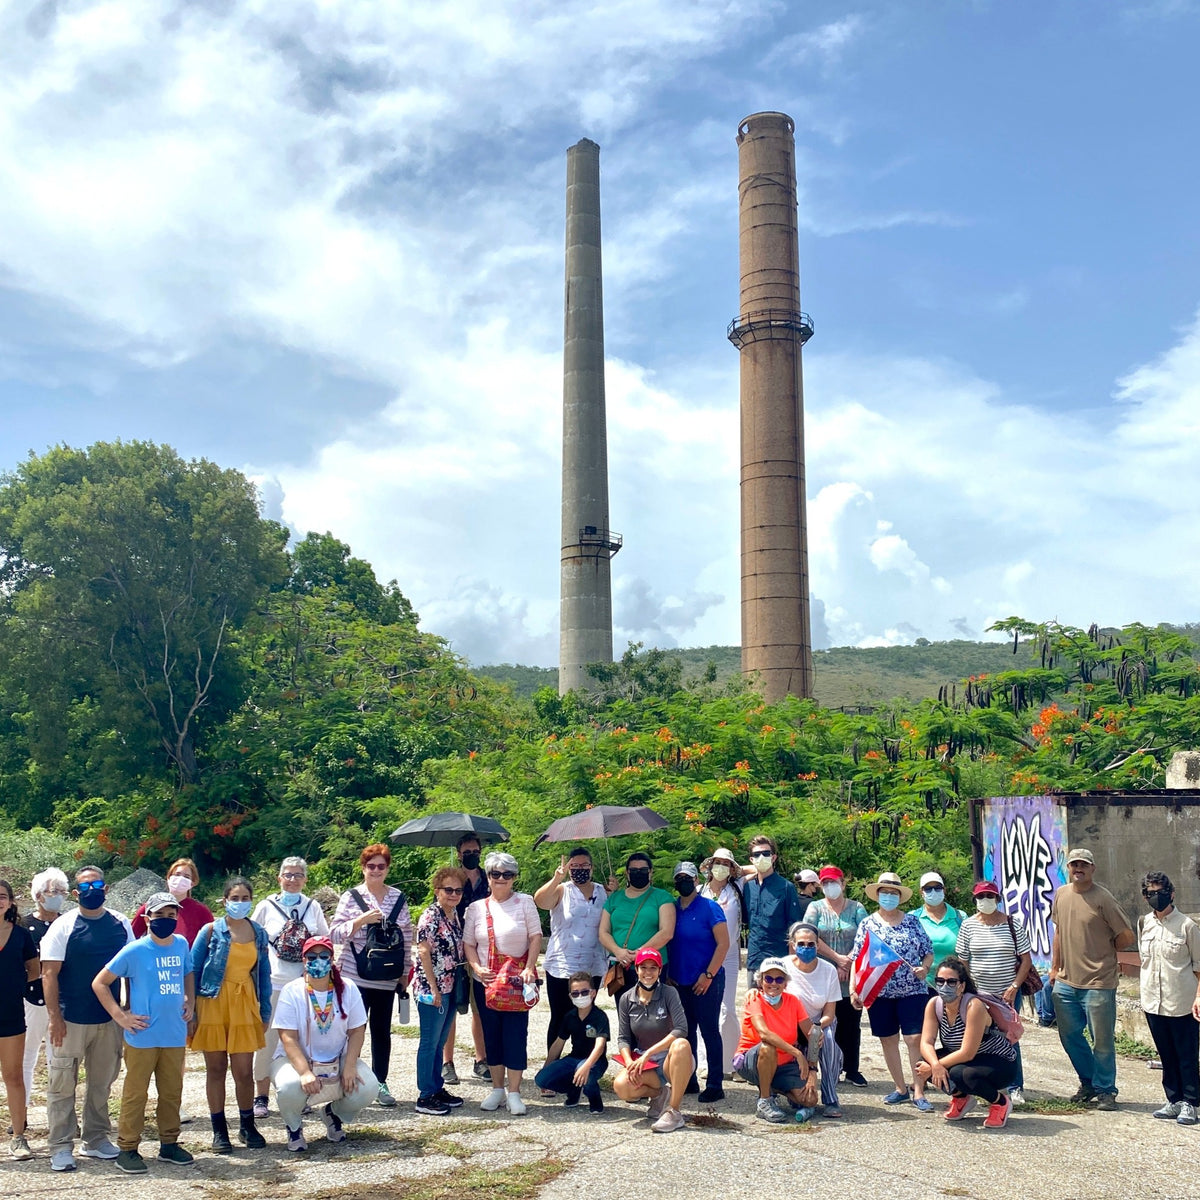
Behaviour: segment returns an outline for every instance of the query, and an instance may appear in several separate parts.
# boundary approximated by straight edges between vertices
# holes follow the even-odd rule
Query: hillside
[[[814,652],[817,701],[832,707],[876,704],[898,696],[912,700],[935,695],[940,687],[978,674],[992,674],[1030,663],[1030,650],[1024,645],[1014,657],[1010,642],[977,642],[960,640],[919,645],[872,648],[840,647]],[[740,671],[740,649],[734,646],[670,649],[666,653],[681,660],[684,680],[701,678],[710,662],[715,666],[718,683]],[[504,664],[475,667],[476,673],[510,685],[518,696],[527,697],[543,686],[557,687],[557,669]]]

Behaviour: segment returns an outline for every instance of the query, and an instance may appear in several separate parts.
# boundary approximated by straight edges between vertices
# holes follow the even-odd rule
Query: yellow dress
[[[198,997],[197,1002],[197,1027],[190,1041],[190,1048],[195,1051],[225,1051],[229,1053],[251,1053],[265,1046],[265,1038],[252,974],[257,962],[256,944],[252,941],[247,943],[231,942],[223,983],[217,996],[212,998]]]

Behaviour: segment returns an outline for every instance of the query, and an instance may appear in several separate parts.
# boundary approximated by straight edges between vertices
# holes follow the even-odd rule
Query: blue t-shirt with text
[[[125,946],[107,965],[109,972],[129,980],[131,1013],[149,1018],[148,1027],[140,1031],[125,1031],[125,1040],[131,1046],[141,1048],[183,1047],[186,1042],[186,1023],[184,1019],[184,1005],[186,1000],[185,979],[191,973],[189,948],[185,938],[176,933],[168,946],[158,945],[147,935]]]

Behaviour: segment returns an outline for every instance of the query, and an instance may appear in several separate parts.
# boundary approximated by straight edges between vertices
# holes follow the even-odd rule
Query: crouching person
[[[288,1131],[288,1149],[296,1153],[307,1149],[302,1116],[307,1104],[320,1108],[329,1142],[342,1142],[347,1137],[342,1127],[378,1097],[380,1085],[376,1077],[360,1057],[368,1018],[358,987],[343,977],[333,963],[333,945],[328,937],[316,937],[306,940],[302,952],[305,974],[282,988],[273,1024],[280,1037],[271,1068],[278,1109]]]
[[[679,1108],[694,1070],[694,1063],[687,1037],[687,1020],[676,988],[661,982],[662,960],[658,950],[644,946],[635,956],[636,985],[622,995],[618,1004],[619,1030],[619,1056],[622,1066],[614,1081],[614,1093],[627,1102],[650,1098],[649,1112],[654,1132],[672,1132],[683,1127],[685,1120]]]
[[[606,1047],[611,1034],[607,1015],[595,1006],[596,991],[592,986],[592,977],[587,970],[572,973],[568,980],[568,991],[572,1008],[565,1013],[559,1023],[544,1066],[537,1074],[535,1081],[538,1087],[550,1091],[565,1093],[564,1107],[578,1106],[581,1092],[587,1096],[591,1113],[602,1113],[604,1108],[599,1083],[607,1068]],[[563,1052],[569,1041],[570,1053],[564,1057]]]

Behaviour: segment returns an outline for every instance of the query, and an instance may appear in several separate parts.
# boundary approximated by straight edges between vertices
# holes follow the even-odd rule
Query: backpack
[[[999,996],[991,993],[964,993],[964,1002],[972,995],[976,995],[984,1003],[989,1015],[996,1026],[1005,1036],[1010,1043],[1017,1043],[1025,1031],[1024,1023],[1016,1010]],[[940,1023],[944,1011],[944,1002],[939,995],[936,999],[936,1014]]]
[[[288,910],[271,898],[270,903],[285,919],[283,927],[270,944],[275,951],[279,960],[286,963],[298,963],[302,961],[302,952],[304,944],[311,935],[303,919],[297,913],[297,909]],[[303,911],[307,914],[311,900],[305,904]]]
[[[406,903],[405,893],[401,890],[389,916],[377,923],[366,926],[364,947],[361,951],[350,942],[359,978],[365,982],[396,982],[401,978],[405,955],[405,945],[403,932],[396,923],[396,918]],[[349,894],[364,913],[372,910],[362,898],[356,889],[351,889]]]

